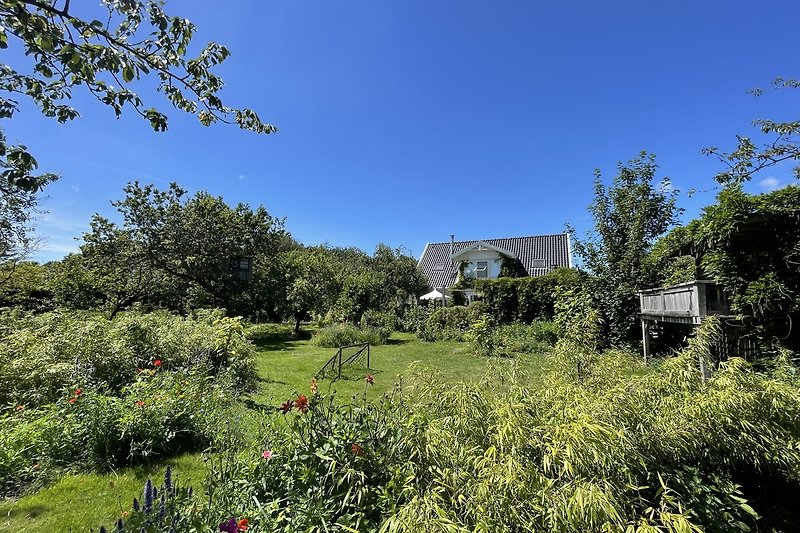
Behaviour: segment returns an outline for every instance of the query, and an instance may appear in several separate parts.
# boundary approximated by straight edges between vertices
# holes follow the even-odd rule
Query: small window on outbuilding
[[[533,260],[532,261],[532,268],[545,268],[546,266],[546,261],[543,259],[535,259]]]

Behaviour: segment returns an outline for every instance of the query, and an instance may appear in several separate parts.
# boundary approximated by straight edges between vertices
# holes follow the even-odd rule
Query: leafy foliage
[[[313,343],[321,347],[334,348],[356,344],[369,343],[372,345],[380,345],[385,344],[392,331],[387,329],[369,325],[365,325],[360,327],[349,324],[333,324],[320,329],[315,333],[312,339]]]
[[[67,470],[107,470],[113,467],[139,462],[149,457],[158,456],[162,457],[202,449],[213,441],[230,407],[234,388],[232,380],[222,377],[216,380],[199,372],[150,372],[139,373],[135,381],[114,395],[95,387],[61,389],[59,397],[52,403],[24,409],[8,409],[0,415],[0,484],[4,494],[16,492],[32,483],[42,483]]]
[[[247,387],[253,380],[253,348],[246,339],[239,319],[226,318],[217,313],[202,313],[197,319],[176,317],[164,313],[144,315],[126,314],[112,322],[101,316],[58,312],[34,316],[9,316],[8,326],[0,330],[0,403],[13,406],[22,405],[28,408],[57,400],[67,387],[79,386],[117,393],[136,380],[140,370],[154,369],[155,361],[159,361],[161,370],[187,368],[202,369],[211,375],[229,367],[236,377],[238,386]]]
[[[70,106],[74,91],[83,87],[102,104],[108,106],[119,117],[127,106],[149,123],[155,131],[166,131],[168,117],[156,108],[148,107],[132,88],[141,77],[157,80],[157,88],[175,108],[197,116],[201,124],[208,126],[216,122],[236,123],[240,128],[261,133],[274,133],[275,127],[261,121],[253,110],[228,108],[218,96],[224,81],[212,71],[230,55],[229,49],[216,43],[209,43],[194,57],[189,57],[195,26],[186,19],[167,15],[158,1],[108,1],[102,3],[103,11],[90,15],[77,15],[66,0],[60,9],[54,1],[6,0],[0,3],[0,49],[18,46],[18,51],[32,59],[32,66],[24,71],[4,64],[0,70],[0,90],[10,95],[30,98],[43,114],[64,123],[79,117],[79,111]],[[2,174],[2,187],[18,187],[31,192],[51,179],[51,175],[35,176],[36,161],[24,145],[8,146],[4,136],[0,136],[0,166],[6,169]],[[12,118],[19,109],[19,102],[5,96],[0,101],[0,118]]]
[[[800,145],[797,138],[800,133],[800,120],[779,121],[764,119],[758,119],[753,123],[768,140],[760,146],[748,136],[737,136],[737,147],[730,153],[724,152],[715,147],[704,148],[703,153],[716,156],[728,168],[714,176],[718,182],[725,185],[740,185],[749,180],[760,171],[786,161],[800,161]],[[800,80],[779,78],[774,79],[770,90],[796,89],[800,88]],[[758,87],[750,92],[756,96],[761,96],[768,91]],[[796,178],[800,179],[800,166],[796,166],[793,170]]]
[[[559,289],[576,286],[583,282],[577,269],[559,268],[539,277],[507,278],[500,278],[489,280],[478,280],[475,289],[480,292],[488,314],[499,324],[511,323],[517,321],[525,323],[530,323],[538,319],[552,319],[555,312],[556,295]]]
[[[646,259],[655,241],[677,222],[676,191],[669,191],[667,179],[659,186],[654,183],[656,170],[655,157],[643,152],[636,158],[618,167],[619,173],[608,188],[602,183],[600,173],[596,172],[594,203],[589,209],[594,218],[595,228],[588,241],[575,240],[575,252],[583,259],[583,266],[593,275],[591,292],[604,319],[604,324],[608,331],[608,341],[612,344],[622,344],[638,338],[635,316],[638,311],[637,290],[653,286],[659,274]]]

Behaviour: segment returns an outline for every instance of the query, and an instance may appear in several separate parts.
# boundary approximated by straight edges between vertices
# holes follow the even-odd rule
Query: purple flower
[[[152,482],[149,478],[146,482],[143,496],[144,500],[143,509],[144,513],[148,514],[152,511],[153,507],[153,502],[154,494]]]
[[[219,531],[229,533],[238,533],[238,525],[236,520],[233,516],[226,521],[219,525]]]
[[[172,495],[173,490],[172,476],[171,469],[168,465],[164,477],[164,488],[168,495]]]

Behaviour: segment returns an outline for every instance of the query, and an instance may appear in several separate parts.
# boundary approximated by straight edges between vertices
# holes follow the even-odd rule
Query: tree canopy
[[[574,250],[583,262],[583,267],[592,274],[593,293],[603,317],[612,344],[624,343],[637,337],[635,330],[638,307],[636,291],[653,285],[657,278],[657,273],[647,258],[655,241],[677,222],[679,211],[676,205],[677,191],[672,190],[667,179],[655,182],[657,166],[654,155],[643,152],[626,164],[618,164],[618,173],[609,187],[602,183],[600,172],[596,171],[594,203],[589,208],[595,223],[595,229],[586,241],[575,237]]]

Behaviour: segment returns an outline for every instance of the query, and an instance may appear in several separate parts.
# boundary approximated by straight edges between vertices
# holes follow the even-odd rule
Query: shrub
[[[493,341],[499,353],[508,355],[514,353],[530,353],[546,351],[555,345],[559,337],[558,328],[553,322],[545,321],[535,321],[530,324],[515,323],[498,326],[493,332]]]
[[[231,405],[233,388],[231,379],[226,376],[211,378],[203,372],[165,372],[154,370],[142,372],[134,383],[125,387],[119,397],[106,395],[102,391],[83,388],[62,391],[62,395],[55,403],[31,409],[11,409],[0,415],[0,485],[4,494],[13,493],[38,479],[46,480],[65,470],[103,470],[122,465],[135,463],[154,456],[167,456],[202,449],[211,443]]]
[[[540,277],[505,278],[482,280],[476,283],[476,289],[482,294],[486,307],[486,311],[496,324],[505,324],[517,321],[525,323],[530,323],[535,320],[551,320],[554,315],[558,291],[581,286],[581,276],[577,270],[566,268],[557,268]]]
[[[410,306],[404,310],[403,314],[398,319],[398,330],[407,333],[419,333],[424,327],[426,322],[432,311],[432,308],[428,306]]]
[[[465,333],[469,330],[470,325],[480,319],[485,309],[483,302],[474,302],[467,306],[455,306],[439,308],[431,312],[423,328],[418,334],[421,339],[429,341],[442,340],[452,340],[463,341]]]
[[[319,329],[311,340],[315,345],[323,347],[334,348],[356,344],[365,343],[369,343],[373,345],[380,345],[385,344],[391,334],[387,329],[370,326],[358,327],[351,324],[335,324]]]
[[[398,322],[398,318],[395,313],[387,311],[367,310],[363,315],[361,321],[361,326],[371,326],[383,329],[391,333],[397,330]]]
[[[0,328],[0,333],[4,333],[0,342],[0,404],[39,405],[54,401],[64,388],[77,385],[104,389],[115,395],[136,379],[137,369],[152,369],[157,360],[163,369],[178,369],[203,368],[213,374],[224,368],[232,369],[240,388],[254,381],[253,357],[256,351],[245,337],[240,320],[226,317],[214,312],[201,312],[195,317],[180,318],[164,312],[141,315],[132,313],[120,315],[113,322],[100,315],[77,312],[55,312],[36,316],[23,316],[14,325]]]

